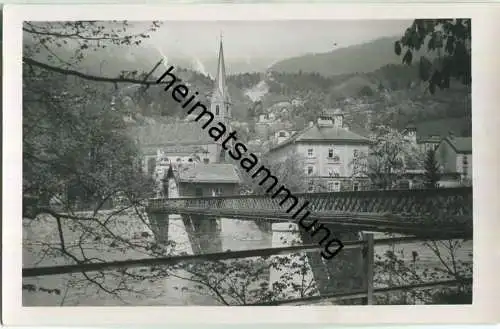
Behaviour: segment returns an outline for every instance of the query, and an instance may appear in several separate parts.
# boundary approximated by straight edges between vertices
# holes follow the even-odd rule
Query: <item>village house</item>
[[[194,164],[192,165],[182,166],[174,177],[176,183],[178,187],[179,195],[186,197],[192,197],[221,196],[234,195],[238,194],[240,181],[240,178],[236,169],[232,164]]]
[[[465,185],[470,185],[472,182],[472,137],[456,137],[451,135],[441,140],[436,149],[436,159],[439,165],[441,175],[441,179],[439,185],[444,187],[448,186]]]
[[[266,155],[272,161],[280,161],[295,151],[305,159],[305,172],[308,177],[308,192],[329,191],[358,190],[364,189],[369,183],[369,179],[364,175],[354,170],[354,159],[362,154],[368,154],[370,141],[366,138],[344,128],[342,111],[338,109],[333,111],[329,110],[324,112],[318,119],[316,123],[312,123],[305,129],[296,133],[271,149]]]

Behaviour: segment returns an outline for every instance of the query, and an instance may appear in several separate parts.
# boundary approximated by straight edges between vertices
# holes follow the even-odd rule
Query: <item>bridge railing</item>
[[[238,195],[234,196],[219,197],[203,198],[193,198],[195,197],[187,198],[165,199],[153,199],[149,200],[148,207],[155,209],[160,209],[165,207],[172,208],[188,208],[211,209],[244,209],[267,210],[282,210],[284,207],[279,205],[280,199],[272,198],[268,196],[253,195],[251,196],[244,196],[247,198],[242,198]]]
[[[306,199],[309,203],[306,209],[317,216],[344,217],[354,213],[359,217],[364,215],[381,219],[405,221],[415,224],[455,224],[472,226],[472,206],[473,200],[471,187],[454,188],[395,190],[333,192],[325,193],[307,193],[293,194],[299,201],[298,209]],[[203,197],[193,197],[170,199],[149,199],[148,211],[162,211],[173,212],[181,210],[194,210],[198,209],[228,211],[251,212],[255,214],[264,213],[273,213],[286,215],[286,211],[292,203],[290,199],[281,205],[286,195],[273,198],[269,195],[233,195],[229,196]]]

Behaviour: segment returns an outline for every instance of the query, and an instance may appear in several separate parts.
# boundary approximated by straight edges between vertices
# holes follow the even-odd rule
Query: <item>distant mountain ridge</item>
[[[300,71],[310,73],[316,72],[324,76],[332,76],[356,73],[365,73],[372,72],[388,64],[401,64],[402,58],[394,53],[394,42],[400,38],[399,36],[381,38],[368,42],[334,50],[330,52],[326,53],[309,54],[282,60],[271,66],[270,70],[285,73],[297,73]],[[421,55],[417,52],[417,56]]]
[[[401,57],[394,54],[394,42],[399,38],[395,36],[382,38],[361,44],[354,45],[324,53],[309,54],[280,60],[271,57],[245,58],[226,58],[226,71],[228,75],[247,73],[262,73],[272,71],[283,73],[318,73],[326,77],[358,73],[369,73],[389,64],[401,64]],[[129,70],[148,71],[161,59],[170,64],[196,71],[205,75],[212,76],[217,70],[217,57],[215,52],[213,58],[199,57],[189,54],[184,55],[163,53],[158,49],[149,45],[136,47],[118,47],[112,46],[89,53],[79,66],[89,73],[96,74],[116,75],[123,70]],[[68,54],[73,53],[72,49],[59,48],[54,51],[63,58],[68,58]],[[42,53],[36,56],[41,59],[49,54]]]

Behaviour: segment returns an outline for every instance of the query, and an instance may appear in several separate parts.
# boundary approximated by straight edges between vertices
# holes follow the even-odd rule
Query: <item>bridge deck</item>
[[[311,212],[308,221],[317,220],[321,223],[330,224],[340,229],[388,232],[428,236],[445,235],[451,237],[472,237],[472,187],[455,188],[419,190],[357,191],[343,192],[294,194],[299,200],[298,209],[306,199],[310,203],[306,209]],[[296,211],[286,212],[287,208],[292,204],[288,201],[281,206],[282,197],[273,198],[269,195],[237,195],[229,196],[167,199],[153,199],[149,201],[147,212],[154,213],[187,214],[250,220],[263,220],[279,222],[292,222],[291,216]]]

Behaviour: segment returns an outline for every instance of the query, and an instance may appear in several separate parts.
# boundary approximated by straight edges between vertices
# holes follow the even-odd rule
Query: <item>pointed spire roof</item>
[[[226,82],[226,74],[224,58],[222,37],[221,36],[220,42],[220,46],[218,60],[218,66],[216,75],[215,80],[214,90],[214,94],[219,93],[225,101],[229,102],[230,100]]]

